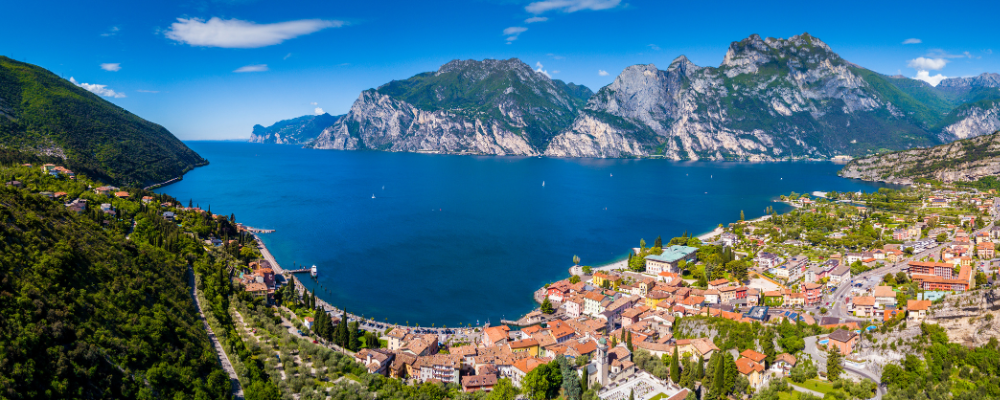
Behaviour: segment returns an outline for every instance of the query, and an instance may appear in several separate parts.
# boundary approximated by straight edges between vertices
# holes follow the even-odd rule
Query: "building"
[[[762,268],[767,269],[774,268],[781,264],[781,258],[775,254],[766,252],[761,252],[757,254],[754,261]]]
[[[457,355],[447,354],[434,354],[429,356],[419,357],[413,368],[419,369],[419,381],[424,382],[435,380],[446,383],[459,383],[462,356]]]
[[[882,307],[891,306],[896,306],[896,294],[891,286],[876,286],[873,291],[873,296],[875,300],[876,304]]]
[[[501,325],[499,326],[485,328],[481,337],[484,347],[501,346],[507,344],[510,328],[506,325]]]
[[[962,263],[957,276],[953,276],[953,271],[949,264],[943,264],[949,267],[945,269],[934,266],[935,275],[911,273],[910,276],[913,281],[918,282],[920,286],[923,290],[941,291],[966,291],[971,290],[974,286],[971,264]],[[931,263],[934,264],[940,264],[942,263]]]
[[[735,361],[738,370],[749,382],[751,387],[755,389],[759,388],[764,383],[764,372],[765,368],[762,364],[755,362],[746,357],[741,357]]]
[[[680,273],[679,264],[682,260],[688,263],[694,263],[697,259],[698,248],[678,245],[673,245],[664,249],[660,255],[649,255],[645,257],[646,271],[650,273],[657,274],[663,272]]]
[[[474,392],[479,391],[490,392],[497,383],[497,375],[493,374],[487,374],[483,375],[475,375],[463,376],[461,379],[462,387],[465,392]]]
[[[995,255],[995,246],[993,242],[983,242],[978,244],[977,245],[977,254],[979,258],[984,259],[992,259]]]
[[[837,267],[831,271],[830,271],[828,275],[829,279],[828,285],[833,286],[838,286],[843,282],[851,280],[851,272],[850,265],[846,264]]]
[[[539,350],[539,342],[532,338],[525,339],[511,342],[510,341],[508,345],[511,353],[526,352],[532,356],[538,356]]]
[[[839,329],[828,335],[828,346],[837,349],[840,353],[845,355],[851,353],[852,350],[858,335],[852,331],[843,329]]]
[[[921,323],[926,318],[929,309],[932,304],[930,300],[907,300],[907,324],[916,323]]]
[[[876,304],[876,298],[871,296],[859,296],[852,299],[851,311],[855,316],[865,318],[870,318],[874,316]]]
[[[814,306],[820,304],[822,296],[822,285],[814,283],[807,283],[803,285],[803,291],[805,295],[805,305],[810,306]]]
[[[788,376],[791,369],[795,366],[797,361],[795,357],[787,353],[782,353],[775,357],[774,363],[772,365],[772,369],[775,369],[781,372],[783,376]]]

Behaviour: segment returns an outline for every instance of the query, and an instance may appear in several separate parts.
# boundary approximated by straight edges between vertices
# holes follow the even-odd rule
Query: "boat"
[[[545,181],[542,182],[542,187],[545,187]]]
[[[372,194],[372,199],[375,199],[376,198],[374,194]]]
[[[318,275],[317,266],[313,264],[310,270],[310,273],[312,277],[317,277]]]

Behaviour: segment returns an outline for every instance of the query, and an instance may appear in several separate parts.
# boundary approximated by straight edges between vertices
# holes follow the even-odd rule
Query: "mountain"
[[[347,114],[322,133],[310,147],[321,149],[412,151],[436,151],[454,153],[474,153],[504,155],[535,155],[543,153],[551,139],[569,126],[592,93],[588,88],[552,79],[517,59],[487,60],[456,60],[443,65],[438,71],[422,73],[405,80],[396,81],[362,92]]]
[[[254,125],[252,134],[249,141],[252,143],[263,143],[284,144],[307,145],[316,139],[322,132],[326,128],[334,124],[341,116],[332,116],[327,113],[319,115],[308,115],[292,119],[284,120],[277,122],[271,126],[265,127],[261,125]]]
[[[842,177],[902,184],[910,184],[919,178],[939,180],[944,182],[967,181],[976,181],[981,178],[1000,174],[1000,130],[990,134],[923,149],[913,149],[853,160],[846,165],[839,173]]]
[[[554,80],[518,60],[453,61],[436,70],[363,92],[346,115],[322,133],[310,147],[326,149],[359,149],[491,154],[545,155],[563,157],[635,157],[658,156],[679,160],[738,160],[759,161],[804,158],[827,158],[839,155],[861,156],[916,147],[925,147],[988,133],[1000,128],[1000,74],[984,74],[976,77],[947,79],[936,87],[910,78],[879,74],[843,59],[821,40],[807,33],[784,39],[751,37],[732,43],[719,67],[700,67],[681,55],[663,70],[652,64],[628,66],[612,83],[593,94],[587,88]]]
[[[662,71],[654,65],[638,65],[626,68],[612,84],[601,89],[593,96],[570,129],[553,140],[545,154],[556,156],[591,156],[608,157],[660,155],[673,159],[770,160],[794,157],[827,157],[840,154],[858,155],[873,151],[937,144],[940,140],[933,132],[934,123],[945,109],[928,106],[894,85],[889,78],[844,60],[819,39],[807,33],[786,39],[762,38],[757,35],[732,43],[720,67],[699,67],[682,55]]]
[[[0,148],[24,153],[54,155],[66,160],[65,165],[74,171],[119,184],[145,184],[165,181],[181,175],[194,167],[207,164],[206,160],[190,149],[163,127],[143,119],[40,67],[0,56]]]

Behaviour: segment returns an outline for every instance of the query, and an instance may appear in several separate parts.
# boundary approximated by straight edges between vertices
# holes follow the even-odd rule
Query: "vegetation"
[[[29,154],[55,153],[65,155],[66,160],[59,163],[74,171],[115,184],[148,184],[161,182],[180,176],[185,172],[207,162],[161,126],[145,120],[120,108],[42,68],[0,56],[0,140],[5,150]]]

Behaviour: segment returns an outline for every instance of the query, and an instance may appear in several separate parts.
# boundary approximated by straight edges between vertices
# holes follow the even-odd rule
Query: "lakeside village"
[[[472,327],[413,327],[382,322],[333,307],[306,290],[296,274],[280,267],[251,229],[235,222],[235,215],[225,216],[142,189],[121,189],[76,178],[71,171],[48,163],[40,168],[28,164],[3,170],[6,186],[38,193],[135,240],[151,228],[182,232],[168,237],[165,249],[193,243],[211,255],[217,270],[195,261],[197,307],[205,318],[222,365],[232,380],[236,397],[279,399],[371,398],[488,399],[765,399],[864,398],[883,397],[930,338],[973,341],[974,347],[992,339],[980,329],[960,338],[961,327],[941,328],[929,322],[972,294],[987,293],[997,277],[996,245],[1000,232],[992,223],[1000,206],[994,190],[920,185],[903,190],[882,189],[874,193],[823,193],[780,196],[795,209],[781,216],[768,207],[767,215],[752,221],[740,220],[700,237],[681,236],[632,249],[628,260],[597,268],[582,265],[575,255],[569,278],[548,284],[534,294],[541,307],[510,325]],[[970,393],[977,377],[953,375]],[[262,381],[272,382],[276,392],[262,398]]]

